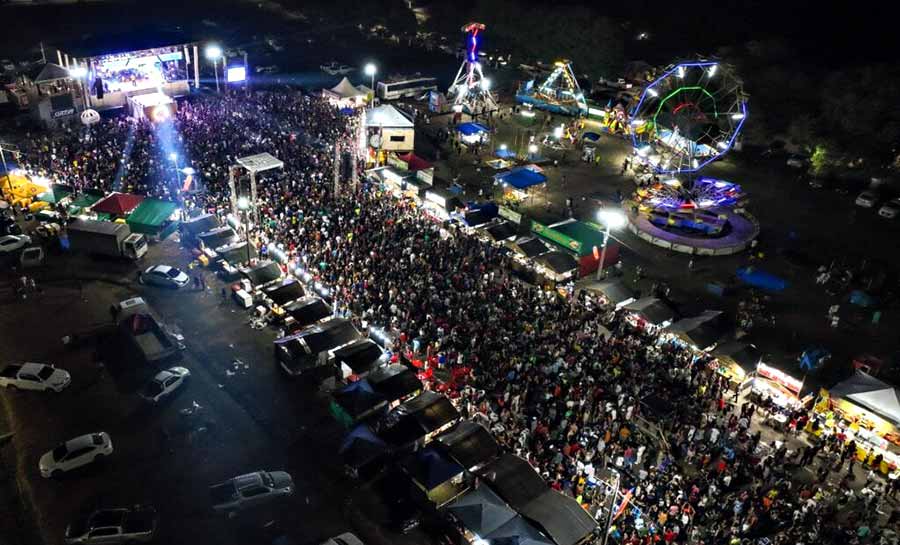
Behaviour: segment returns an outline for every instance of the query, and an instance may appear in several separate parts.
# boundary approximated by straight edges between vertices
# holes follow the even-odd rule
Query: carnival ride
[[[701,61],[673,64],[657,79],[644,88],[639,101],[631,111],[629,125],[634,151],[635,171],[654,172],[654,181],[661,175],[664,179],[638,188],[634,195],[630,229],[651,243],[683,252],[716,255],[730,254],[744,249],[759,232],[758,222],[741,209],[748,198],[738,183],[698,176],[698,172],[730,151],[739,135],[747,116],[747,99],[740,81],[729,66],[713,61]]]
[[[453,105],[453,110],[457,112],[465,112],[473,116],[489,112],[497,109],[497,104],[490,87],[490,80],[484,76],[481,63],[479,59],[480,35],[486,28],[483,23],[471,22],[462,27],[462,31],[466,33],[466,54],[454,80],[448,91],[448,97]]]
[[[730,151],[744,124],[747,114],[747,100],[741,82],[729,66],[713,61],[682,62],[671,67],[644,89],[638,102],[631,112],[631,126],[643,129],[631,131],[635,153],[658,174],[672,175],[697,172],[713,161]]]
[[[565,115],[581,115],[587,113],[588,109],[586,100],[571,66],[571,62],[567,60],[561,60],[554,63],[554,68],[546,79],[539,85],[535,85],[535,80],[530,80],[524,83],[517,92],[516,99],[519,103],[532,105],[536,108]]]

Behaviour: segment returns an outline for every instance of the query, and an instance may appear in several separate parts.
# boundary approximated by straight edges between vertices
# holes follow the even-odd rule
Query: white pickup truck
[[[152,541],[157,529],[157,513],[153,507],[145,506],[136,506],[131,508],[102,509],[95,511],[85,519],[77,521],[67,527],[65,537],[65,545],[104,545],[147,542]]]
[[[49,390],[59,392],[66,388],[71,382],[71,376],[67,371],[56,368],[51,365],[36,363],[8,364],[0,370],[0,385],[11,389],[34,390],[44,391]]]
[[[210,486],[209,490],[214,511],[226,513],[229,517],[235,516],[237,512],[293,494],[294,490],[292,478],[288,473],[281,471],[258,471],[253,473],[235,477],[222,483]]]

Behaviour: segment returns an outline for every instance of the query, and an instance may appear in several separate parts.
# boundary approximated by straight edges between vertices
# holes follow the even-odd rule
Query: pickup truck
[[[16,364],[7,365],[0,370],[0,385],[11,389],[34,390],[44,391],[49,390],[59,392],[66,388],[71,382],[70,374],[64,370],[58,369],[50,365],[38,363],[25,363],[20,365]]]
[[[87,517],[69,525],[66,530],[65,537],[65,543],[69,545],[118,544],[125,543],[148,542],[152,540],[156,532],[158,518],[156,510],[152,507],[144,506],[135,506],[131,508],[117,508],[96,510]]]
[[[292,478],[288,473],[281,471],[258,471],[253,473],[235,477],[222,483],[210,486],[209,490],[214,511],[224,513],[231,517],[235,516],[237,512],[293,494],[294,490]]]

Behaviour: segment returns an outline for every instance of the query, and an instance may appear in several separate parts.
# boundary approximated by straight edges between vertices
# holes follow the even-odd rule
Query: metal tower
[[[452,100],[454,111],[460,112],[464,111],[474,116],[497,109],[497,104],[490,89],[490,80],[484,76],[479,58],[480,32],[486,28],[483,23],[471,22],[462,27],[462,31],[467,34],[465,57],[455,78],[448,91],[448,97]]]

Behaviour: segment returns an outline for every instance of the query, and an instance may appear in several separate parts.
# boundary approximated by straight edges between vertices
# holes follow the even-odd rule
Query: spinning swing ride
[[[567,60],[561,60],[554,63],[554,69],[542,83],[536,86],[534,80],[527,81],[522,85],[517,93],[516,98],[519,103],[530,104],[539,109],[566,115],[578,115],[586,113],[588,109],[586,100],[571,66],[571,62]]]

